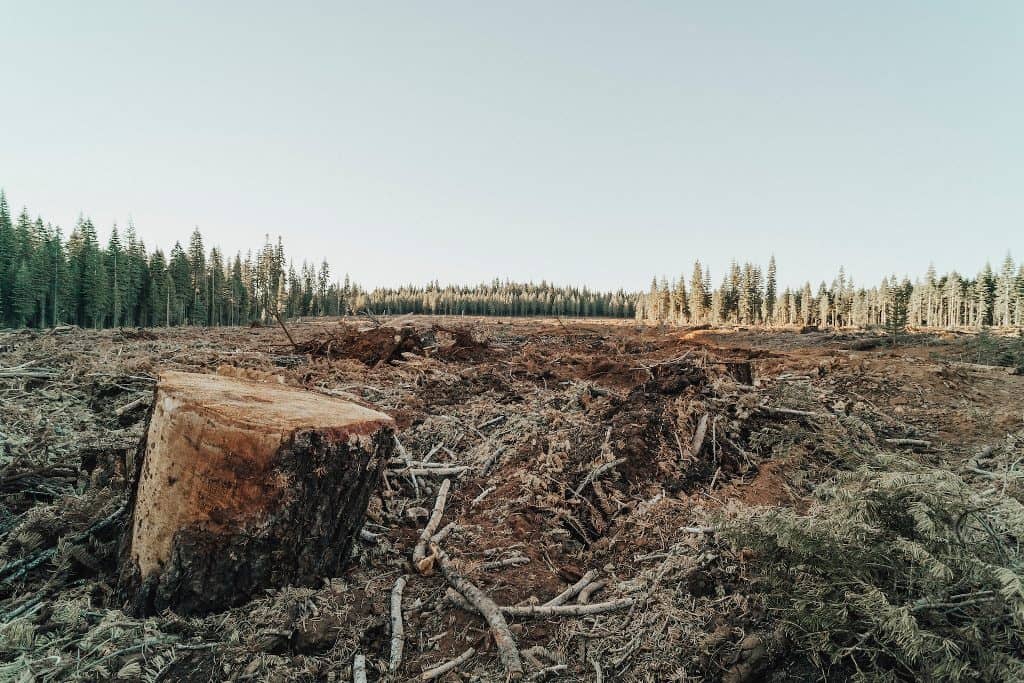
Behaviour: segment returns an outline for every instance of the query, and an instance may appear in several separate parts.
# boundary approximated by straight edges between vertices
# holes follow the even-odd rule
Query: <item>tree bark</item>
[[[220,376],[170,372],[160,375],[147,431],[136,458],[129,508],[131,512],[122,546],[119,594],[129,613],[142,617],[168,608],[183,614],[202,614],[242,604],[262,589],[290,585],[318,585],[324,577],[337,576],[349,557],[352,543],[362,525],[368,500],[392,451],[394,422],[388,416],[355,404],[295,388]]]

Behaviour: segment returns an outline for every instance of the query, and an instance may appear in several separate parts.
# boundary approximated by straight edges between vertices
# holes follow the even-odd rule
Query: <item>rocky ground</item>
[[[417,567],[412,554],[445,479],[451,481],[435,539],[460,573],[502,607],[542,606],[575,584],[582,589],[563,603],[579,610],[509,609],[508,623],[529,679],[600,681],[793,680],[830,676],[829,670],[786,636],[759,586],[758,552],[724,531],[735,520],[769,507],[807,513],[820,486],[861,465],[867,453],[895,453],[920,463],[979,469],[979,459],[1024,427],[1024,377],[993,361],[991,346],[1013,349],[1014,339],[979,341],[970,333],[911,334],[895,349],[876,333],[741,329],[654,328],[621,321],[404,319],[290,321],[293,346],[280,328],[0,331],[0,680],[351,680],[354,657],[364,656],[369,680],[410,680],[473,649],[439,680],[502,681],[507,675],[486,622],[451,593],[432,550]],[[145,422],[155,376],[166,369],[224,373],[291,384],[370,405],[395,417],[400,453],[371,502],[367,524],[349,570],[316,586],[274,590],[247,605],[203,618],[127,618],[112,597],[127,477]],[[387,672],[392,653],[391,592],[403,576],[404,649],[397,671]],[[1009,464],[1003,486],[1018,474]]]

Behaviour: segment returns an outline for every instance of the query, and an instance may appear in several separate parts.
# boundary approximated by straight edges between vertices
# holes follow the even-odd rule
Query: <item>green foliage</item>
[[[804,515],[780,508],[725,522],[722,532],[739,547],[751,548],[764,596],[795,648],[830,678],[848,675],[860,680],[1024,680],[1024,565],[1018,543],[1024,536],[1024,518],[1020,482],[1024,474],[1015,469],[1024,454],[1024,437],[1015,435],[990,455],[984,468],[971,465],[963,474],[886,453],[854,471],[841,474],[831,485],[819,491],[817,504]]]
[[[268,235],[257,254],[237,255],[231,260],[215,247],[207,253],[201,233],[196,228],[190,236],[187,249],[177,242],[167,256],[159,249],[148,255],[131,222],[123,233],[114,225],[105,248],[101,246],[93,222],[82,216],[64,244],[59,229],[31,220],[26,210],[12,223],[5,195],[0,190],[0,326],[44,326],[66,322],[92,327],[164,325],[228,325],[268,319],[276,310],[286,316],[341,315],[368,311],[379,314],[423,313],[427,314],[525,316],[533,315],[633,317],[636,297],[623,291],[602,292],[581,288],[495,281],[474,286],[444,286],[381,288],[368,292],[350,282],[347,274],[342,282],[330,282],[330,265],[324,260],[318,269],[306,261],[298,268],[286,259],[282,240],[272,243]],[[681,283],[674,293],[663,292],[675,310],[686,310],[687,294]]]
[[[902,284],[893,286],[885,305],[885,330],[891,341],[892,346],[897,346],[899,339],[905,332],[909,317],[909,303],[912,290],[909,281],[905,280]]]
[[[968,344],[971,361],[981,364],[1012,367],[1024,372],[1024,328],[1018,331],[1017,336],[1000,338],[992,334],[988,327],[983,327]]]

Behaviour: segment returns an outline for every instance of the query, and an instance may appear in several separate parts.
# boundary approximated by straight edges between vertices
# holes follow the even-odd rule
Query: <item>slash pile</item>
[[[452,321],[405,318],[399,321],[289,323],[295,344],[284,345],[279,328],[175,329],[134,334],[65,330],[59,336],[17,331],[0,335],[0,680],[507,680],[804,680],[808,677],[942,675],[989,678],[1018,666],[1020,595],[1018,440],[969,456],[859,392],[880,378],[833,357],[797,357],[747,344],[720,345],[694,334],[606,323]],[[277,589],[241,607],[202,618],[183,619],[170,612],[145,620],[125,617],[113,596],[128,461],[141,435],[155,372],[167,369],[213,372],[218,369],[244,377],[270,378],[374,406],[397,419],[395,454],[377,490],[350,569],[314,588]],[[960,520],[939,519],[917,487],[939,481],[981,506]],[[994,629],[987,659],[971,647],[950,650],[959,629]],[[883,556],[892,558],[882,575],[854,571]],[[832,610],[813,610],[792,595],[813,595]],[[903,523],[884,511],[911,502]],[[953,546],[958,538],[979,549],[977,558]]]

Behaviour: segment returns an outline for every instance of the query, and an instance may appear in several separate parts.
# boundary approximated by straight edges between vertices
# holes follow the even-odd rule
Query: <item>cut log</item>
[[[130,613],[142,617],[168,608],[183,614],[202,614],[242,604],[262,589],[290,585],[319,585],[324,578],[338,575],[348,559],[353,540],[363,525],[367,504],[393,448],[393,422],[389,416],[355,404],[292,387],[216,375],[167,372],[160,376],[146,434],[137,455],[130,503],[131,514],[122,544],[119,595]]]

